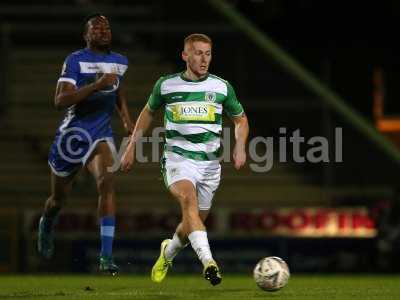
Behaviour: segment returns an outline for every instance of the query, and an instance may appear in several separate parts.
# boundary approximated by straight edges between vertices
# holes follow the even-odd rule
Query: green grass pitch
[[[0,277],[0,299],[44,299],[48,300],[59,299],[94,299],[98,300],[107,299],[111,300],[118,299],[156,299],[160,300],[173,299],[200,299],[211,300],[238,299],[243,300],[256,299],[331,300],[359,299],[364,300],[380,299],[385,300],[400,299],[400,276],[364,275],[292,275],[288,285],[278,292],[265,292],[258,289],[251,276],[225,274],[221,285],[213,287],[199,275],[168,276],[162,284],[153,284],[147,276],[131,276],[125,275],[113,277],[103,276],[65,275],[56,274],[44,276],[10,276],[4,275]]]

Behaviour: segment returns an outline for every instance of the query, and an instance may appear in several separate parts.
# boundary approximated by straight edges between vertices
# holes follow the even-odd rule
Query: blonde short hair
[[[211,47],[212,45],[212,41],[210,37],[204,34],[198,33],[195,33],[191,34],[184,39],[184,49],[187,44],[191,44],[198,41],[210,44]]]

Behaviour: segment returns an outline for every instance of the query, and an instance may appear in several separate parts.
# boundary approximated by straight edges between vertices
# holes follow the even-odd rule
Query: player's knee
[[[188,209],[185,213],[185,216],[191,221],[197,220],[199,221],[201,220],[199,214],[198,209],[196,208],[192,208]]]
[[[99,193],[108,192],[112,191],[114,182],[113,181],[113,177],[111,173],[106,172],[98,176],[96,179],[97,186]]]
[[[65,203],[67,199],[67,194],[63,192],[59,193],[53,193],[50,197],[50,203],[51,203],[53,207],[58,207],[60,208],[65,205]]]
[[[191,191],[181,191],[177,194],[177,198],[178,198],[180,202],[182,207],[185,209],[189,209],[192,207],[196,207],[195,202],[196,202],[196,198],[194,193]]]
[[[191,198],[193,199],[189,200],[181,205],[182,207],[182,214],[184,221],[185,219],[192,220],[198,220],[200,219],[199,212],[195,198]]]

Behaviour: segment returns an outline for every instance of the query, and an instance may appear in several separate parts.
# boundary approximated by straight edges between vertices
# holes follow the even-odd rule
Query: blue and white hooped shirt
[[[61,130],[71,127],[78,127],[88,131],[92,135],[96,136],[105,133],[109,135],[111,131],[111,117],[115,108],[118,88],[128,67],[128,61],[126,57],[120,54],[113,52],[106,54],[99,54],[94,52],[87,48],[72,53],[66,59],[64,63],[61,75],[58,82],[69,82],[75,85],[78,89],[86,85],[93,83],[105,73],[114,73],[118,75],[118,80],[114,85],[90,95],[87,99],[75,105],[69,107],[65,117],[59,128]]]

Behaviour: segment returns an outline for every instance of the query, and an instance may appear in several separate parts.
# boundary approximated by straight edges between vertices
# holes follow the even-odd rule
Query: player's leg
[[[179,252],[189,244],[189,240],[184,231],[183,233],[182,226],[182,222],[178,224],[178,225],[172,238],[173,239],[168,239],[167,245],[165,248],[164,254],[166,259],[170,261],[172,261]],[[204,224],[209,214],[209,210],[200,210],[199,213],[200,218]]]
[[[181,206],[182,216],[181,222],[177,229],[176,233],[172,240],[164,240],[161,245],[160,255],[152,270],[152,280],[156,282],[161,282],[166,275],[169,267],[172,263],[172,260],[165,257],[165,250],[170,243],[175,244],[177,248],[183,248],[188,240],[205,267],[214,261],[212,257],[203,220],[200,213],[197,198],[196,183],[202,178],[201,169],[196,163],[180,158],[179,160],[171,159],[167,159],[163,166],[163,172],[165,184],[171,193]],[[207,215],[204,212],[204,220]],[[172,252],[177,252],[175,248]]]
[[[203,221],[200,217],[200,213],[199,208],[206,210],[202,203],[198,202],[197,192],[191,181],[183,180],[175,183],[170,186],[170,191],[174,197],[178,200],[181,206],[182,216],[182,223],[180,231],[182,237],[187,236],[190,243],[204,267],[203,274],[206,280],[210,281],[211,285],[216,285],[220,283],[222,279],[219,269],[214,259],[213,259],[205,227]],[[209,199],[209,209],[211,206],[211,199]]]
[[[178,227],[180,232],[184,232],[183,236],[188,236],[188,232],[197,232],[204,231],[204,226],[199,216],[197,205],[196,191],[192,182],[184,179],[169,185],[169,189],[175,199],[177,199],[180,204],[182,212],[182,220]],[[151,277],[154,282],[161,282],[165,277],[169,268],[172,263],[172,258],[168,259],[165,255],[165,251],[168,245],[171,243],[178,245],[182,248],[185,246],[182,243],[176,233],[172,240],[168,239],[162,242],[160,250],[160,255],[152,269]],[[175,174],[177,172],[182,173],[182,168],[178,171],[174,171]]]
[[[205,212],[206,216],[208,216],[208,213],[212,205],[212,201],[214,194],[217,189],[219,185],[220,177],[220,165],[218,168],[214,169],[207,170],[203,179],[198,182],[197,186],[198,206],[201,212]],[[221,272],[216,262],[213,260],[204,265],[203,274],[205,279],[209,281],[213,285],[219,284],[222,280]]]
[[[100,257],[100,271],[110,272],[113,276],[117,273],[119,268],[114,264],[112,257],[112,251],[115,229],[115,201],[114,176],[112,172],[107,169],[113,165],[113,157],[110,148],[106,142],[100,142],[88,160],[86,166],[95,179],[98,193],[98,215],[100,227],[101,246]]]
[[[182,221],[177,227],[173,236],[172,239],[166,239],[161,243],[160,250],[160,254],[157,260],[152,269],[151,277],[153,281],[159,283],[164,279],[167,274],[169,268],[172,264],[173,260],[178,253],[189,244],[189,240],[187,234],[183,233],[182,228]],[[203,223],[205,221],[208,215],[209,211],[200,211],[200,217]]]
[[[43,257],[47,258],[51,258],[54,252],[54,247],[53,228],[57,217],[61,209],[64,205],[66,201],[68,194],[72,187],[72,183],[76,173],[70,175],[65,177],[61,177],[51,172],[51,193],[50,197],[46,200],[43,213],[41,217],[39,222],[38,233],[38,251]]]

